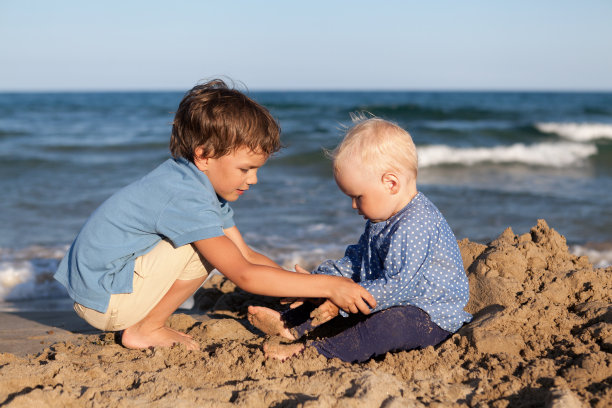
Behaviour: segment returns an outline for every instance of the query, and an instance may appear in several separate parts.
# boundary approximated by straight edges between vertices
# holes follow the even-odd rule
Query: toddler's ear
[[[381,180],[385,187],[390,193],[391,194],[395,194],[399,192],[400,182],[399,178],[393,173],[389,172],[385,173],[384,173]]]

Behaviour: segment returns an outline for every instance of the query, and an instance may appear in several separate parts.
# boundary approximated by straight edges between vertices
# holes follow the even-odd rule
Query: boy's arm
[[[310,275],[291,272],[281,269],[264,265],[257,265],[248,261],[231,239],[223,235],[194,242],[195,247],[210,263],[224,275],[242,289],[255,294],[282,297],[286,296],[297,297],[325,297],[330,299],[341,308],[352,313],[362,312],[368,315],[371,306],[375,308],[376,302],[371,294],[365,289],[346,278],[321,275]]]
[[[225,235],[234,243],[246,260],[253,264],[260,265],[265,265],[280,268],[278,264],[266,256],[260,253],[253,250],[244,240],[240,232],[236,226],[232,227],[224,230]]]

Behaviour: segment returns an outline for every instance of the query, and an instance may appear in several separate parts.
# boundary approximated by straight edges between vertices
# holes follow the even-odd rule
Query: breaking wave
[[[566,139],[578,142],[587,142],[600,139],[612,139],[612,124],[596,123],[561,123],[550,122],[546,123],[539,123],[535,124],[536,129],[544,133],[555,134]]]
[[[468,166],[482,163],[509,164],[514,163],[545,167],[553,167],[574,166],[584,164],[587,158],[597,153],[597,147],[591,144],[571,143],[541,143],[529,145],[518,143],[519,144],[489,147],[479,147],[463,148],[444,145],[436,145],[422,146],[417,148],[419,156],[419,168],[443,165],[463,165]]]

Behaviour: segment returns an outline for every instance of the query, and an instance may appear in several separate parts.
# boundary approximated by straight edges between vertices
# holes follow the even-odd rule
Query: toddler
[[[393,350],[407,350],[439,344],[472,318],[464,309],[469,297],[468,282],[455,236],[441,213],[427,197],[417,190],[417,157],[415,145],[407,132],[395,124],[375,117],[361,122],[350,128],[342,142],[332,154],[335,180],[340,190],[350,198],[354,209],[366,219],[365,229],[357,244],[348,247],[343,258],[322,263],[312,274],[348,277],[369,291],[378,303],[370,315],[354,315],[341,324],[344,328],[334,335],[311,341],[309,345],[328,358],[335,357],[348,362],[360,362]],[[315,310],[311,303],[293,308],[282,314],[269,308],[249,306],[249,321],[265,333],[295,340],[338,314],[338,309],[331,301],[326,301]],[[281,344],[268,343],[263,346],[267,356],[283,360],[300,352],[307,346],[303,343]]]

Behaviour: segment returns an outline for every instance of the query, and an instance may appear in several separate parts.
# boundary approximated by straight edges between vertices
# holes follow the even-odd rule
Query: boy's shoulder
[[[193,163],[181,158],[177,159],[171,158],[163,162],[154,169],[140,179],[129,185],[137,189],[142,189],[151,191],[159,188],[170,191],[180,189],[184,189],[205,190],[214,193],[214,189],[205,174],[200,171]]]
[[[149,211],[157,213],[172,202],[182,206],[181,202],[192,202],[196,206],[204,205],[216,208],[220,205],[214,189],[205,174],[198,170],[193,164],[183,159],[167,159],[144,176],[119,190],[104,203],[99,210],[127,212],[133,207],[132,211]]]
[[[169,158],[149,173],[113,194],[92,213],[82,230],[81,235],[86,239],[96,239],[100,231],[106,231],[105,235],[116,241],[124,238],[125,234],[146,235],[161,235],[166,237],[178,246],[185,244],[185,237],[190,237],[186,232],[203,230],[209,227],[228,228],[233,225],[233,211],[227,203],[221,203],[206,175],[188,162]]]
[[[176,158],[169,158],[141,178],[141,180],[154,180],[159,181],[163,180],[163,177],[182,177],[189,176],[193,171],[190,167],[190,162],[182,158],[174,159]]]

